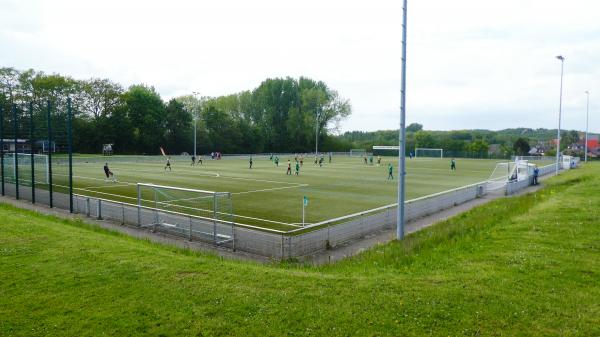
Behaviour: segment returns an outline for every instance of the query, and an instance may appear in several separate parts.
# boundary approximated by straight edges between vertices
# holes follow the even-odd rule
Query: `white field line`
[[[250,190],[250,191],[231,193],[236,195],[253,193],[270,191],[295,188],[310,186],[307,184],[298,184],[300,185],[293,186],[289,186],[273,188],[256,190]]]
[[[134,172],[139,172],[157,174],[161,174],[164,172],[174,172],[178,173],[183,172],[187,175],[192,175],[191,173],[193,172],[193,175],[198,175],[214,177],[216,178],[220,177],[220,174],[215,172],[204,172],[200,171],[200,172],[195,171],[183,170],[167,171],[162,168],[158,173],[157,170],[148,170],[130,169],[118,168],[114,170],[117,174],[119,171]]]
[[[105,179],[90,177],[83,176],[73,175],[73,178],[84,179],[107,182]],[[135,183],[130,182],[126,181],[119,181],[119,183],[127,184],[128,185],[137,186],[137,184]],[[66,177],[68,176],[67,174],[63,174],[55,173],[53,171],[53,176],[62,176]]]
[[[237,180],[243,180],[259,182],[264,182],[277,184],[296,185],[300,185],[302,184],[289,182],[260,179],[240,177],[228,176],[215,172],[209,172],[181,169],[177,169],[174,171],[166,171],[169,172],[174,172],[178,173],[183,172],[187,175],[200,175],[213,177],[218,178],[223,178]],[[150,173],[162,176],[162,173],[165,172],[163,167],[159,165],[153,165],[160,167],[162,170],[147,170],[127,169],[119,168],[118,165],[116,170],[115,168],[115,172],[118,173],[118,171],[128,171],[139,172]]]
[[[89,186],[85,188],[89,189],[101,189],[108,188],[123,187],[132,186],[129,184],[115,184],[111,185],[95,186],[89,187]]]
[[[303,227],[298,225],[282,222],[253,217],[246,216],[240,215],[235,215],[235,217],[239,217],[241,218],[261,221],[271,223],[289,226],[292,227]],[[137,198],[120,195],[115,194],[111,193],[97,191],[84,188],[78,188],[74,187],[74,189],[84,191],[105,195],[121,198],[124,198],[137,201]],[[198,210],[208,212],[213,212],[213,210],[209,210],[184,206],[177,205],[177,207],[194,210]],[[151,203],[155,203],[153,200],[141,199],[143,201]],[[164,202],[156,202],[159,204],[165,204],[168,206],[174,206]],[[56,184],[52,185],[57,186],[68,188],[68,186]],[[221,212],[216,212],[219,214],[228,214]]]

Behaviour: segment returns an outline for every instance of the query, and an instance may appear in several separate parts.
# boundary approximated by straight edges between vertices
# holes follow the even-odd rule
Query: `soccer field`
[[[278,167],[266,157],[254,156],[252,170],[248,166],[248,157],[234,157],[218,160],[204,159],[204,165],[191,166],[189,157],[172,157],[172,171],[165,170],[165,160],[161,157],[123,156],[104,157],[83,155],[74,157],[73,173],[74,193],[135,204],[137,200],[136,183],[145,183],[231,193],[235,222],[274,229],[287,230],[296,228],[302,223],[302,204],[304,195],[310,200],[306,210],[306,224],[322,221],[395,203],[397,192],[397,158],[383,157],[381,165],[365,165],[361,157],[334,156],[331,165],[326,158],[323,167],[314,164],[314,158],[306,158],[299,175],[286,175],[288,158],[292,163],[292,173],[294,169],[294,157],[282,156]],[[498,160],[457,159],[457,171],[450,172],[450,159],[417,158],[407,160],[407,200],[479,182],[489,177]],[[67,173],[64,165],[54,165],[53,178],[56,191],[64,191],[67,184]],[[106,182],[102,168],[106,160],[116,176],[118,182]],[[394,165],[394,180],[387,180],[388,162]]]

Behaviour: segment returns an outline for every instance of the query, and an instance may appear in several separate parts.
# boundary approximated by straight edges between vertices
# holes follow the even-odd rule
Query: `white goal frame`
[[[12,171],[13,177],[17,176],[16,171],[18,167],[24,167],[28,169],[30,168],[31,163],[17,165],[18,158],[31,159],[32,154],[28,153],[11,152],[7,152],[3,154],[4,158],[4,162],[5,168],[7,162],[12,164]],[[49,177],[49,158],[47,154],[33,154],[34,160],[34,165],[36,169],[39,169],[39,163],[35,161],[35,158],[43,158],[45,181],[41,181],[36,179],[36,183],[48,184],[50,180]],[[19,180],[26,179],[24,178],[20,178]]]
[[[232,224],[231,220],[227,221],[223,221],[220,216],[222,213],[231,218],[233,217],[233,211],[231,203],[231,192],[219,192],[185,188],[147,183],[137,183],[137,195],[138,225],[141,227],[152,227],[155,231],[158,227],[175,228],[179,225],[162,221],[160,213],[172,213],[187,216],[193,216],[194,218],[201,219],[206,223],[212,223],[213,226],[212,233],[205,232],[199,233],[213,238],[214,243],[218,245],[230,242],[234,239],[231,236],[219,234],[216,225],[224,223]],[[184,192],[188,192],[194,194],[198,194],[198,199],[203,198],[212,198],[212,210],[203,210],[213,214],[209,217],[205,216],[194,215],[158,208],[156,204],[168,204],[165,202],[157,202],[157,190],[167,190]],[[142,188],[154,190],[154,201],[155,207],[144,206],[143,201],[153,201],[142,199]],[[225,197],[229,202],[229,208],[230,212],[227,214],[220,212],[217,206],[219,197]],[[142,224],[142,209],[154,211],[154,217],[153,221],[147,224]],[[190,226],[190,240],[192,235]],[[188,201],[191,199],[183,199],[182,200]]]
[[[351,157],[358,156],[364,156],[368,155],[368,151],[364,149],[350,149],[350,155]],[[357,153],[359,154],[356,154]]]
[[[441,148],[415,148],[415,154],[414,152],[415,158],[416,158],[420,157],[418,156],[419,150],[435,151],[439,151],[440,155],[439,157],[442,158],[444,158],[444,150]]]

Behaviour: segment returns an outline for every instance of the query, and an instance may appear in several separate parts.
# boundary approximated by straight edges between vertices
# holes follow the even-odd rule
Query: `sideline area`
[[[600,335],[600,237],[599,214],[600,164],[588,165],[547,180],[543,189],[513,198],[501,198],[407,236],[406,240],[380,245],[337,263],[317,267],[288,263],[267,265],[232,260],[137,239],[80,222],[63,220],[0,204],[1,231],[0,240],[0,335],[61,336],[86,335],[238,335],[253,336],[276,335],[422,335]]]

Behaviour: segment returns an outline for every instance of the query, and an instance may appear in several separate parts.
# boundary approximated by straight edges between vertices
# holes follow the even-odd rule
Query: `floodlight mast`
[[[402,62],[401,85],[400,127],[399,128],[399,154],[398,177],[398,198],[397,221],[397,239],[400,240],[404,238],[404,219],[405,185],[405,142],[406,138],[405,133],[405,122],[406,100],[406,71],[407,27],[407,0],[403,0],[402,41]]]
[[[193,115],[194,125],[194,143],[193,154],[194,158],[197,158],[196,151],[197,153],[197,116],[197,111],[194,111]],[[192,92],[195,98],[198,95],[200,95],[200,92]],[[198,104],[196,104],[196,108],[198,108]]]
[[[560,162],[560,154],[561,126],[562,104],[563,81],[564,67],[564,62],[565,58],[560,55],[555,57],[561,61],[561,70],[560,89],[559,110],[558,123],[557,138],[556,161],[556,167],[555,174],[558,175]]]
[[[585,151],[584,162],[587,163],[588,159],[588,142],[589,122],[589,101],[590,93],[589,91],[585,91],[587,98],[586,118],[586,124],[585,143]]]

